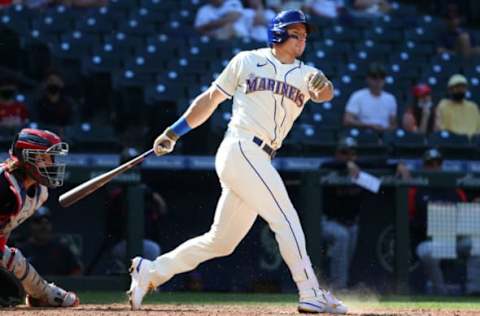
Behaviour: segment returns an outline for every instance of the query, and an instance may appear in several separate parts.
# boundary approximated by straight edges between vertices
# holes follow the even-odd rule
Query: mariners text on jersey
[[[271,91],[276,94],[284,96],[291,100],[299,107],[303,106],[305,97],[301,90],[285,82],[268,78],[255,76],[254,74],[250,74],[250,76],[246,80],[245,94],[247,94],[258,91]]]

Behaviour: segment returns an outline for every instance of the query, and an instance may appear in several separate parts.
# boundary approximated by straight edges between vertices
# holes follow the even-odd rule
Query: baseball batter
[[[316,102],[329,101],[333,95],[333,86],[321,71],[306,65],[297,59],[304,51],[310,29],[303,12],[292,10],[279,13],[273,20],[269,30],[269,48],[241,52],[233,58],[209,89],[197,97],[182,117],[159,136],[154,143],[155,154],[162,155],[172,151],[177,140],[190,130],[204,123],[211,115],[220,103],[233,97],[233,115],[224,139],[217,152],[215,166],[222,188],[222,194],[218,202],[213,223],[209,232],[187,241],[172,251],[159,257],[154,262],[138,257],[132,260],[131,272],[132,282],[128,293],[132,309],[139,308],[144,296],[149,290],[166,282],[176,274],[192,270],[206,260],[231,254],[250,229],[258,216],[266,220],[276,237],[283,258],[287,264],[299,291],[298,311],[317,313],[347,313],[347,307],[329,292],[320,288],[306,250],[304,234],[296,211],[290,200],[283,182],[271,161],[309,98]]]
[[[27,304],[34,307],[73,307],[79,305],[79,299],[75,293],[66,291],[52,283],[47,283],[28,262],[20,250],[6,245],[10,233],[32,215],[48,199],[48,188],[55,188],[62,185],[65,171],[64,157],[68,154],[68,145],[62,141],[56,134],[43,130],[24,128],[16,135],[10,150],[10,158],[0,165],[0,265],[15,276],[21,283],[27,294]]]

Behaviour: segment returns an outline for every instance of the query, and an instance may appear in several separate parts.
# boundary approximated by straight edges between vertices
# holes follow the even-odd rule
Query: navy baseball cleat
[[[140,257],[135,257],[132,261],[132,263],[129,271],[131,276],[131,285],[129,290],[127,293],[129,300],[130,305],[132,310],[136,310],[140,308],[142,301],[144,297],[150,290],[154,289],[154,287],[150,280],[150,271],[152,263],[151,261]]]
[[[316,297],[300,298],[298,309],[299,313],[321,313],[342,314],[346,314],[348,310],[347,306],[341,301],[334,296],[330,291],[320,290],[320,295]]]

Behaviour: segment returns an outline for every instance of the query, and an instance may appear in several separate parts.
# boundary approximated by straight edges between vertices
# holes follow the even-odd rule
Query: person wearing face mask
[[[432,91],[428,85],[423,83],[418,83],[412,90],[413,100],[413,104],[407,107],[402,119],[402,126],[405,131],[426,134],[433,131],[434,123],[434,110],[431,93]]]
[[[29,116],[27,108],[25,104],[16,100],[17,89],[18,89],[16,82],[11,78],[6,76],[0,79],[0,127],[16,129],[23,126],[27,123]]]
[[[476,103],[465,99],[468,86],[468,81],[462,74],[454,74],[449,80],[447,85],[448,89],[448,98],[442,99],[437,107],[435,117],[435,131],[444,130],[458,134],[471,136],[480,132],[480,113]]]
[[[35,108],[36,109],[39,123],[58,126],[65,126],[73,123],[73,113],[75,106],[73,100],[64,94],[64,82],[60,74],[52,71],[46,77],[42,86],[41,94],[36,103]]]
[[[22,102],[17,101],[16,97],[18,88],[17,84],[14,79],[7,76],[2,77],[4,78],[0,78],[0,127],[16,129],[25,125],[28,121],[29,114],[28,113],[27,106]]]

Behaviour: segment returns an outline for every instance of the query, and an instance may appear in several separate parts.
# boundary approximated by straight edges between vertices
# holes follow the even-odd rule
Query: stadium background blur
[[[84,265],[83,275],[125,275],[125,267],[120,263],[108,263],[97,240],[105,240],[106,223],[117,220],[107,209],[108,188],[66,210],[61,210],[56,202],[58,194],[102,170],[116,165],[121,161],[120,153],[124,148],[133,147],[140,151],[147,149],[157,134],[173,122],[199,92],[204,91],[233,55],[241,50],[263,47],[264,43],[245,38],[236,38],[222,41],[198,34],[193,25],[196,13],[205,0],[111,0],[104,6],[80,7],[58,4],[37,8],[0,2],[0,73],[3,81],[12,81],[19,88],[15,90],[15,100],[26,104],[30,115],[27,125],[57,131],[71,146],[71,171],[65,188],[54,194],[48,203],[56,233],[71,243]],[[407,104],[412,101],[411,88],[420,81],[430,86],[435,104],[446,95],[447,80],[455,73],[462,73],[469,82],[468,99],[480,103],[480,56],[463,57],[452,53],[437,53],[437,38],[443,27],[443,17],[450,1],[392,1],[392,11],[375,18],[353,18],[343,21],[311,15],[310,20],[318,30],[309,37],[303,60],[322,69],[335,85],[335,99],[320,105],[308,104],[280,153],[281,169],[294,201],[300,199],[301,177],[304,172],[316,172],[321,161],[332,156],[339,136],[347,134],[357,138],[359,152],[368,157],[405,161],[412,170],[420,169],[422,151],[432,146],[441,148],[447,163],[443,171],[474,175],[478,170],[480,136],[469,137],[440,131],[426,135],[406,132],[400,128],[380,134],[342,127],[342,118],[345,105],[352,92],[365,86],[365,72],[372,61],[381,62],[387,70],[385,90],[396,96],[398,127]],[[158,243],[164,251],[171,249],[180,242],[208,229],[219,190],[212,166],[212,157],[230,117],[231,104],[225,102],[205,125],[194,131],[179,144],[171,158],[157,159],[137,170],[135,175],[124,181],[135,183],[140,179],[162,195],[169,211],[162,213]],[[292,285],[274,245],[274,238],[259,222],[233,256],[202,265],[197,272],[175,278],[167,287],[172,289],[240,291],[292,291]],[[45,85],[45,77],[53,71],[63,77],[64,93],[72,103],[71,121],[61,125],[42,123],[36,101]],[[389,271],[366,249],[378,247],[375,236],[356,252],[350,285],[364,284],[383,290],[391,289]],[[392,193],[385,190],[380,200],[373,198],[369,201],[369,214],[364,215],[361,225],[386,226],[383,216],[392,209]],[[477,1],[455,1],[465,15],[465,25],[476,40],[480,41],[478,26],[480,9]],[[15,128],[1,127],[0,142],[5,155]],[[449,268],[453,284],[464,276],[461,266]],[[417,283],[425,282],[419,267],[414,265],[410,273],[418,273]],[[26,238],[26,231],[20,230],[15,237],[20,241]],[[289,157],[306,158],[292,166]],[[413,290],[424,291],[423,285],[411,284]],[[477,194],[476,189],[467,192],[471,201]],[[462,293],[461,286],[452,293]],[[373,222],[379,213],[382,220]]]

